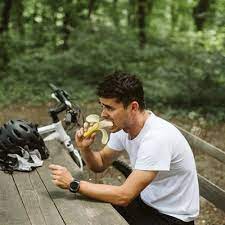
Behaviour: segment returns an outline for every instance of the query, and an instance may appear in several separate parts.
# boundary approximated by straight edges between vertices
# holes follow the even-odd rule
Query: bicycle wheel
[[[122,160],[118,159],[119,160],[114,161],[112,165],[113,165],[113,167],[123,174],[126,179],[132,172],[132,169],[127,163]]]

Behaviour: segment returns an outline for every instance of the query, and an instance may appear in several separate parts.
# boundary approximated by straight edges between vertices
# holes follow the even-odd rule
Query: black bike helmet
[[[17,154],[21,155],[22,149],[24,149],[28,151],[32,151],[36,149],[40,152],[41,158],[42,159],[47,159],[49,155],[48,149],[47,148],[42,138],[39,134],[37,128],[37,126],[33,124],[23,120],[11,120],[6,123],[0,128],[0,148],[1,158],[11,153],[12,154]]]

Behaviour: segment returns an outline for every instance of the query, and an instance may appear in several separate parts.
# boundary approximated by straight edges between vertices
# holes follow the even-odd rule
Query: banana
[[[83,136],[86,137],[90,136],[92,133],[96,132],[99,128],[99,123],[97,122],[98,123],[94,123],[94,125],[88,128],[88,129],[84,134]]]
[[[95,114],[92,114],[86,117],[86,121],[85,123],[88,123],[93,124],[93,125],[89,127],[87,131],[85,132],[83,136],[86,137],[87,137],[94,133],[95,132],[100,131],[102,134],[102,138],[101,140],[102,144],[106,144],[108,140],[108,135],[105,129],[104,128],[108,127],[112,127],[113,125],[113,123],[112,122],[108,120],[104,120],[100,121],[100,117],[99,116]],[[85,124],[86,127],[87,124]]]

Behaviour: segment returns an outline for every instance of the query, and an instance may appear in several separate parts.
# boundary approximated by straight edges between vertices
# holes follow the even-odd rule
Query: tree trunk
[[[177,11],[178,12],[177,2],[173,1],[171,1],[170,10],[171,8],[171,33],[173,33],[175,29],[177,23],[178,17]]]
[[[193,17],[197,30],[202,30],[205,22],[207,18],[207,13],[209,9],[210,5],[210,0],[199,0],[198,4],[193,8]]]
[[[148,12],[147,13],[148,15],[151,14],[153,8],[154,2],[154,0],[147,0],[147,6]]]
[[[15,3],[17,5],[15,5],[17,13],[16,18],[17,29],[22,37],[23,37],[25,32],[24,30],[24,26],[23,15],[24,7],[23,0],[19,0],[15,1]]]
[[[5,67],[6,67],[9,62],[9,56],[7,47],[8,35],[9,34],[5,33],[1,35],[0,42],[0,70],[2,70],[3,71]]]
[[[147,4],[146,5],[146,0],[138,0],[138,8],[137,13],[138,25],[139,33],[138,31],[139,39],[139,45],[141,48],[145,48],[144,47],[146,43],[146,29],[145,31],[146,25],[146,10],[145,12],[146,8]]]
[[[127,18],[127,22],[128,26],[133,28],[133,26],[134,28],[136,24],[135,22],[135,18],[134,20],[135,16],[135,6],[136,8],[135,0],[129,0],[128,13]]]
[[[8,26],[10,17],[10,13],[12,6],[12,0],[4,0],[4,4],[2,14],[2,22],[0,26],[0,33],[2,33],[8,30]]]
[[[118,28],[119,24],[119,20],[117,8],[117,4],[118,0],[113,0],[113,12],[112,10],[113,15],[113,19],[115,27]]]
[[[65,12],[65,13],[63,21],[63,29],[62,27],[63,35],[63,49],[68,49],[68,41],[70,34],[70,27],[69,29],[70,23],[70,16],[69,12]]]
[[[89,0],[88,7],[88,19],[92,18],[91,17],[92,12],[93,12],[95,0]]]
[[[67,4],[64,5],[64,12],[63,25],[62,29],[63,43],[62,48],[64,49],[68,49],[69,47],[68,41],[70,36],[72,27],[77,25],[75,24],[73,24],[72,21],[72,11],[74,10],[78,13],[79,11],[82,7],[81,1],[79,0],[76,5],[74,5],[72,0],[67,0]],[[78,17],[77,18],[78,20]]]

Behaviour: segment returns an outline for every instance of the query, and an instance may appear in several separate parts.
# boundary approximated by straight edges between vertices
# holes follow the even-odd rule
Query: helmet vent
[[[5,149],[5,148],[4,144],[0,141],[0,147],[1,149]]]
[[[21,138],[21,136],[20,132],[19,132],[15,129],[13,129],[15,135],[19,138]]]
[[[12,138],[9,137],[7,138],[9,142],[13,144]]]
[[[7,145],[7,142],[6,144],[3,140],[2,145],[5,149]]]
[[[27,132],[28,131],[27,127],[26,127],[22,125],[19,126]]]
[[[37,136],[35,137],[39,137],[39,133],[35,131],[34,130],[34,134]]]

